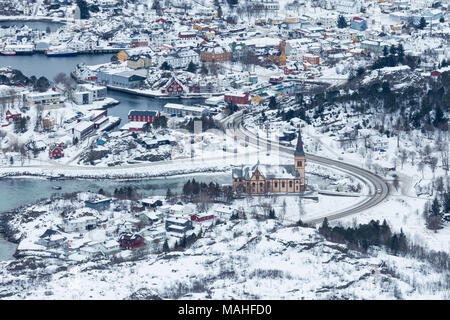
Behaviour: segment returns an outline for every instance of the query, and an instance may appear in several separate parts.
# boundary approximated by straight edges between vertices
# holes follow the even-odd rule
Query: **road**
[[[80,166],[47,161],[46,164],[17,167],[5,167],[6,171],[17,169],[25,171],[32,168],[45,169],[51,172],[56,170],[70,175],[72,172],[76,172],[80,175],[87,175],[92,174],[95,176],[101,174],[126,176],[135,177],[135,168],[146,169],[152,168],[152,172],[165,172],[170,165],[175,168],[187,168],[189,163],[198,168],[204,165],[224,166],[226,162],[233,164],[243,163],[239,159],[255,153],[251,152],[230,153],[222,154],[218,153],[212,156],[187,159],[178,159],[165,161],[133,164],[117,167],[108,167]],[[382,178],[362,168],[343,162],[307,153],[306,157],[309,162],[336,169],[354,177],[369,187],[369,195],[361,197],[364,198],[352,207],[336,212],[329,213],[323,216],[302,221],[309,224],[320,224],[326,216],[330,221],[356,214],[373,207],[384,201],[388,196],[390,191],[389,186]],[[232,140],[242,144],[250,144],[260,147],[262,151],[268,145],[267,140],[257,136],[242,126],[243,115],[240,111],[226,118],[222,122],[223,127],[228,129],[226,133]],[[295,148],[283,146],[274,141],[270,141],[271,148],[279,148],[279,155],[291,160]],[[148,170],[139,170],[139,172],[144,172]]]
[[[368,186],[370,191],[368,195],[363,200],[352,207],[316,218],[302,221],[309,224],[318,224],[322,222],[325,217],[330,221],[356,214],[376,206],[385,200],[388,196],[390,191],[389,186],[382,178],[374,174],[369,171],[353,165],[339,161],[307,153],[306,154],[307,161],[342,171],[358,179]],[[268,141],[261,137],[259,137],[242,126],[243,115],[241,111],[227,118],[224,122],[225,127],[230,128],[231,134],[237,136],[250,144],[257,145],[261,147],[267,146]],[[283,146],[274,141],[270,141],[271,148],[275,147],[279,148],[279,153],[291,159],[295,148]]]

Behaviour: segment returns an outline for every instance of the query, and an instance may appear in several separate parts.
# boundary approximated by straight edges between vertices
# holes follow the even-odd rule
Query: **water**
[[[9,242],[0,238],[0,261],[12,260],[13,259],[13,255],[16,249],[17,245]]]
[[[193,178],[197,181],[208,183],[212,181],[221,184],[231,184],[231,174],[224,173],[218,174],[200,174],[162,178],[156,178],[130,181],[112,180],[86,180],[78,179],[58,180],[54,181],[46,179],[34,178],[12,178],[0,179],[0,212],[10,210],[20,206],[31,203],[43,198],[47,198],[54,194],[58,194],[87,191],[96,192],[101,189],[111,193],[117,188],[125,186],[131,186],[137,188],[137,192],[144,197],[155,195],[166,195],[167,188],[171,187],[172,192],[181,193],[184,183]],[[52,188],[54,186],[61,186],[62,190],[56,190]]]
[[[25,76],[30,77],[33,75],[37,77],[44,76],[51,82],[58,73],[62,72],[70,74],[78,63],[84,62],[88,65],[93,65],[105,63],[110,61],[112,54],[87,54],[64,57],[48,57],[44,54],[40,53],[36,53],[32,55],[0,56],[0,67],[10,66],[14,69],[20,70]]]

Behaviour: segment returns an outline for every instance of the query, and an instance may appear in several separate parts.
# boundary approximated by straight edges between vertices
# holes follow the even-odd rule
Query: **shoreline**
[[[98,176],[87,174],[81,174],[77,175],[71,174],[59,174],[57,173],[53,174],[18,171],[5,173],[0,173],[0,180],[5,179],[37,179],[60,180],[108,180],[131,181],[138,181],[142,180],[172,177],[180,177],[197,174],[205,174],[224,173],[230,171],[232,168],[224,167],[210,167],[208,168],[195,168],[190,170],[188,169],[184,171],[174,170],[159,174],[147,174],[123,175],[106,174]]]

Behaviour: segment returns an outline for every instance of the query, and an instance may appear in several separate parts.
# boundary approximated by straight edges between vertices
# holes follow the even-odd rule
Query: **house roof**
[[[153,117],[157,115],[157,113],[156,111],[144,110],[130,110],[128,114],[128,116],[151,116]]]

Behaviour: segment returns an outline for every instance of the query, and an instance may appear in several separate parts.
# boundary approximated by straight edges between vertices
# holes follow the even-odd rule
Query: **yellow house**
[[[128,55],[123,51],[120,51],[117,55],[119,61],[126,61],[128,59]]]
[[[283,66],[281,65],[286,65],[286,56],[284,52],[284,50],[280,55],[278,61],[278,65]]]
[[[286,17],[284,21],[285,22],[289,23],[293,23],[297,22],[297,19],[295,17],[291,18]]]
[[[252,97],[252,102],[256,104],[261,104],[264,100],[265,99],[261,98],[257,93],[256,95]]]

